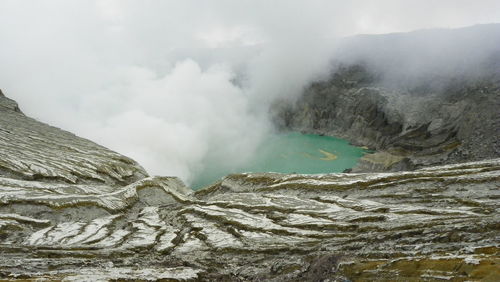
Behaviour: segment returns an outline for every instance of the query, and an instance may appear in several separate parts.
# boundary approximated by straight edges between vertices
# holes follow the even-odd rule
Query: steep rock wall
[[[275,124],[282,130],[290,130],[342,137],[357,145],[367,146],[379,152],[366,156],[359,165],[358,171],[379,171],[413,169],[423,166],[485,159],[500,156],[500,116],[498,112],[500,105],[500,76],[485,77],[462,81],[450,80],[444,90],[423,94],[400,89],[382,87],[375,71],[361,65],[341,66],[330,79],[312,84],[297,101],[292,102],[284,100],[277,101],[271,109]]]

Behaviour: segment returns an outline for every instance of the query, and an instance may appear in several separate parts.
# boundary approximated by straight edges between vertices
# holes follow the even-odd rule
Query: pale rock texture
[[[6,176],[10,178],[25,180],[36,180],[52,182],[79,184],[89,183],[96,184],[119,185],[129,184],[147,176],[145,170],[133,160],[73,134],[37,121],[22,114],[16,102],[2,95],[0,97],[0,175]]]

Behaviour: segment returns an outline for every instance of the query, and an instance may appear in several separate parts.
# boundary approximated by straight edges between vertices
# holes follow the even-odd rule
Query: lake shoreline
[[[347,140],[330,136],[303,133],[301,132],[284,132],[271,135],[265,140],[261,144],[256,150],[253,158],[251,159],[241,167],[235,168],[230,168],[218,167],[217,163],[213,166],[206,164],[206,169],[198,174],[191,186],[195,191],[214,184],[228,174],[241,173],[255,173],[270,172],[294,174],[315,174],[342,173],[355,167],[363,156],[372,152],[364,148],[351,145]]]

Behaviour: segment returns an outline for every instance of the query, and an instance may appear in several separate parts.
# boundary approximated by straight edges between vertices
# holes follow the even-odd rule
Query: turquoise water
[[[293,133],[288,134],[274,135],[261,144],[251,160],[242,167],[227,169],[221,169],[214,166],[206,168],[198,174],[192,185],[193,189],[197,190],[205,186],[212,184],[221,178],[231,173],[252,172],[270,172],[293,173],[309,174],[341,172],[356,165],[359,159],[367,152],[365,149],[357,147],[351,145],[345,140],[332,137],[307,134]]]

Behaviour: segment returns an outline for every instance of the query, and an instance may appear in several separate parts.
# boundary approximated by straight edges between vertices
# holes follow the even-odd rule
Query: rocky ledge
[[[382,87],[373,76],[372,72],[361,65],[341,66],[327,81],[313,83],[297,102],[278,101],[273,108],[274,121],[280,129],[342,137],[357,145],[368,147],[378,152],[364,157],[357,171],[388,171],[409,170],[430,165],[447,164],[496,157],[500,157],[500,116],[498,112],[500,105],[500,78],[462,82],[459,86],[451,80],[445,93],[431,93],[423,95]]]
[[[500,159],[426,168],[409,172],[361,173],[314,175],[258,174],[237,174],[228,176],[213,186],[194,192],[175,177],[150,177],[133,161],[93,143],[24,116],[13,101],[0,96],[0,159],[2,167],[0,173],[0,278],[8,280],[142,280],[301,281],[369,281],[373,280],[426,281],[450,280],[454,281],[497,280],[500,276],[500,203]]]
[[[271,109],[275,124],[281,130],[288,130],[342,137],[359,146],[366,146],[378,152],[365,156],[354,171],[363,172],[411,170],[428,166],[480,160],[500,157],[500,31],[500,23],[453,30],[433,30],[399,34],[362,36],[351,39],[339,52],[354,58],[336,62],[329,77],[311,84],[296,101],[284,100],[277,101]],[[440,38],[442,46],[436,43],[436,38]],[[455,53],[446,59],[446,54],[450,52]],[[441,51],[441,57],[434,56]]]

